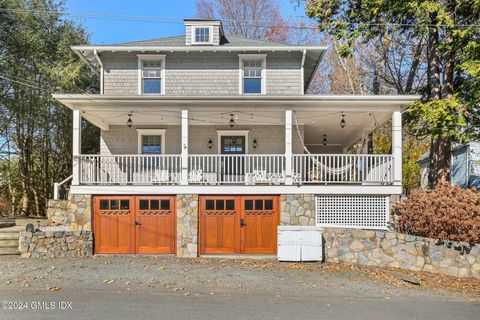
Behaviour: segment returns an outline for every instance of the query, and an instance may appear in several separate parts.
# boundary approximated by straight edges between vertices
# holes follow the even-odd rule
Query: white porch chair
[[[191,170],[189,173],[189,182],[192,183],[201,183],[203,179],[203,170],[201,169],[197,169],[199,170]]]
[[[155,170],[155,175],[153,179],[152,178],[152,183],[156,183],[160,184],[165,183],[169,183],[170,181],[170,175],[168,170],[165,169]]]

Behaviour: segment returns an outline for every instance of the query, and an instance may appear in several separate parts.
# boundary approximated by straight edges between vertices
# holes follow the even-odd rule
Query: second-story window
[[[243,93],[250,94],[262,94],[262,60],[243,60]]]
[[[162,70],[162,60],[142,60],[142,93],[147,94],[161,94]]]
[[[266,54],[239,54],[240,64],[240,94],[266,94]]]
[[[165,94],[165,55],[155,54],[138,54],[138,94]]]

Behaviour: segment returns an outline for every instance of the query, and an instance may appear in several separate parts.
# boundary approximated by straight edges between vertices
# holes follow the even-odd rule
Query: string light
[[[344,115],[342,111],[340,125],[341,128],[345,128],[346,124],[345,117],[345,113]]]
[[[127,121],[127,125],[129,128],[133,127],[133,120],[130,118],[134,115],[133,114],[132,112],[128,114],[128,118],[129,117]]]

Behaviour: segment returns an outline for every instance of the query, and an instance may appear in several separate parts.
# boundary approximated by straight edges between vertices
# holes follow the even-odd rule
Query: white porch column
[[[393,166],[393,180],[395,185],[402,185],[402,116],[400,110],[393,111],[392,120],[392,144]]]
[[[293,185],[292,172],[292,156],[293,152],[292,143],[292,110],[288,109],[289,110],[285,110],[285,161],[286,159],[285,168],[286,174],[285,185]]]
[[[72,144],[73,148],[72,152],[73,158],[72,175],[73,173],[72,185],[79,185],[80,169],[80,161],[79,157],[81,153],[81,137],[82,119],[80,110],[73,110],[73,140]]]
[[[180,185],[188,185],[188,110],[185,109],[181,111],[181,147],[181,180]]]

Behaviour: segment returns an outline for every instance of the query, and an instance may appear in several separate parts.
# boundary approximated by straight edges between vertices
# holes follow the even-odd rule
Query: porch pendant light
[[[345,116],[342,112],[341,118],[340,125],[341,128],[345,128],[346,125]]]
[[[127,121],[127,125],[129,128],[133,127],[133,120],[130,118],[134,115],[131,113],[129,113],[128,116],[129,117]]]
[[[233,128],[235,124],[234,115],[235,114],[230,114],[231,118],[229,122],[229,126],[232,128]]]
[[[326,135],[323,135],[323,141],[322,141],[324,146],[328,145],[327,144],[327,140]]]

